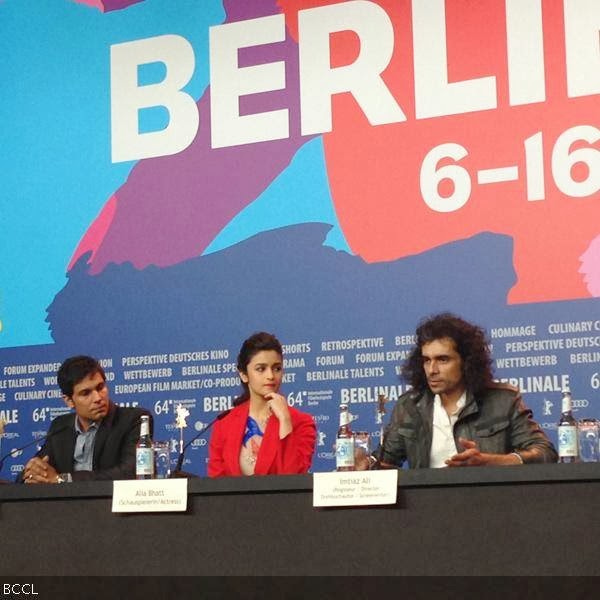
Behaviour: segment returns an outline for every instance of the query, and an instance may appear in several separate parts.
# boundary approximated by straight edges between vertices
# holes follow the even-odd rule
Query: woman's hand
[[[276,392],[272,392],[265,395],[265,398],[272,413],[278,420],[280,424],[279,431],[279,436],[281,440],[288,435],[292,430],[291,418],[286,398],[282,395]]]

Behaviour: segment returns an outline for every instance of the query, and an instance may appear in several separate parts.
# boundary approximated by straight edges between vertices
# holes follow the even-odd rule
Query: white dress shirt
[[[457,453],[457,449],[454,438],[453,429],[459,414],[466,402],[466,392],[463,392],[457,403],[455,411],[449,415],[441,403],[440,395],[436,394],[434,398],[433,417],[433,422],[432,427],[433,431],[430,455],[430,468],[437,468],[446,467],[445,460]]]

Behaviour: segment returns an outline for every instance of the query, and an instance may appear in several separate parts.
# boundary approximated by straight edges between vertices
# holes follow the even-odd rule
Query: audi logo
[[[589,401],[586,399],[576,399],[572,400],[572,407],[575,408],[585,408],[589,407]]]

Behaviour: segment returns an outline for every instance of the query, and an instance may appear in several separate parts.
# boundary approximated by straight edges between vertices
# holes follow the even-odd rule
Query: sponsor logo
[[[333,460],[335,457],[335,453],[331,451],[329,452],[319,452],[318,454],[318,458]]]
[[[316,415],[313,417],[315,422],[318,423],[326,422],[330,420],[330,416],[329,415],[325,415],[321,414],[320,415]]]
[[[545,423],[540,423],[540,427],[543,429],[548,430],[556,430],[557,428],[557,424],[555,423],[543,422]]]
[[[585,408],[589,407],[589,400],[585,399],[573,399],[572,402],[572,408],[574,409]]]

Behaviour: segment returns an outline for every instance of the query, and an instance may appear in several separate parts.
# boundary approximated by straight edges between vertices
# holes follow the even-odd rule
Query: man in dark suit
[[[104,371],[98,361],[88,356],[75,356],[64,361],[58,371],[57,378],[65,403],[76,412],[59,416],[52,421],[44,446],[25,466],[19,480],[27,484],[48,483],[62,483],[71,481],[128,479],[135,477],[135,449],[140,431],[140,417],[148,412],[138,408],[123,408],[116,405],[110,400]]]

